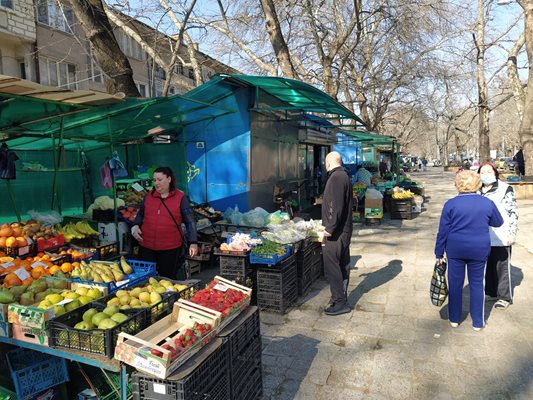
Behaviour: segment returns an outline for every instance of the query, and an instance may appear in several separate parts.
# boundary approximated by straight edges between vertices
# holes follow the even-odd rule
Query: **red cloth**
[[[142,233],[142,239],[141,246],[153,250],[171,250],[182,246],[182,236],[178,230],[168,211],[162,203],[160,194],[157,192],[151,192],[146,195],[144,205],[144,219],[141,227]],[[169,193],[168,197],[164,199],[165,204],[172,213],[176,221],[180,227],[182,222],[181,207],[181,202],[184,196],[182,191],[174,190]]]

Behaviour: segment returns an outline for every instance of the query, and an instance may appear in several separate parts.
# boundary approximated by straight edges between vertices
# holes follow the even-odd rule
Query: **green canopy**
[[[384,144],[391,144],[395,142],[396,138],[392,136],[379,134],[377,133],[365,131],[355,131],[341,130],[337,133],[343,134],[348,137],[350,141],[359,142],[367,142],[371,145]]]
[[[38,98],[32,95],[22,95],[4,92],[0,86],[0,140],[6,142],[12,150],[40,150],[51,149],[59,138],[65,149],[90,149],[100,147],[110,143],[124,143],[138,141],[154,133],[175,132],[185,126],[204,120],[214,118],[234,111],[219,106],[215,106],[201,101],[175,96],[146,99],[128,98],[103,105],[73,104],[67,101],[61,101]],[[70,91],[72,98],[75,92]]]
[[[249,86],[259,89],[279,100],[283,105],[269,107],[260,105],[257,96],[255,105],[251,110],[278,110],[299,111],[333,115],[337,118],[347,118],[363,123],[361,119],[340,103],[322,91],[304,82],[287,78],[231,74],[220,74],[215,76],[208,82],[186,93],[184,97],[192,99],[201,99],[210,103],[215,103],[227,97],[240,87]]]

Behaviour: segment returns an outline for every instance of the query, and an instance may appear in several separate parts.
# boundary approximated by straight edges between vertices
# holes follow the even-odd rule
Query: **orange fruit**
[[[72,271],[74,267],[73,266],[71,263],[66,262],[61,265],[61,271],[65,273],[70,272]]]
[[[14,287],[12,286],[17,286],[22,284],[22,282],[18,277],[17,275],[13,273],[8,273],[4,279],[4,286],[7,288]]]
[[[6,240],[5,242],[5,246],[11,248],[19,246],[18,245],[17,240],[14,236],[9,236]]]
[[[23,286],[24,285],[28,285],[28,286],[32,284],[33,282],[33,278],[31,277],[29,277],[22,281]]]

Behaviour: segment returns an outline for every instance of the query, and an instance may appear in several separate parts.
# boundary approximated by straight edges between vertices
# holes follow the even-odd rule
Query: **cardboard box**
[[[8,320],[8,312],[9,304],[0,304],[0,322],[7,322]]]
[[[12,324],[12,335],[13,339],[49,347],[48,346],[48,337],[49,339],[48,331],[45,329],[38,328],[17,324]]]
[[[25,306],[18,304],[10,304],[8,310],[8,322],[14,324],[25,325],[23,326],[44,329],[47,321],[55,316],[53,307],[47,310],[40,309],[35,306]]]
[[[134,336],[121,332],[118,337],[115,353],[116,359],[132,366],[138,370],[155,376],[159,378],[164,379],[192,356],[204,345],[216,337],[216,333],[221,319],[221,313],[217,312],[179,298],[175,304],[172,313]],[[193,346],[183,349],[173,361],[171,358],[171,352],[160,345],[167,343],[174,347],[173,339],[188,329],[192,329],[195,322],[202,324],[207,323],[211,325],[212,329],[197,341]],[[152,351],[159,352],[160,356],[153,354]]]
[[[383,199],[370,199],[366,198],[365,201],[365,218],[382,218],[383,216]]]

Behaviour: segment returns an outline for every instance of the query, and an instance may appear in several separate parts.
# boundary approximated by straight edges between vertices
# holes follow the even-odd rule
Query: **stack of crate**
[[[257,304],[259,309],[284,314],[295,302],[298,296],[297,277],[297,268],[295,255],[291,255],[280,263],[274,266],[258,265],[257,276]]]

